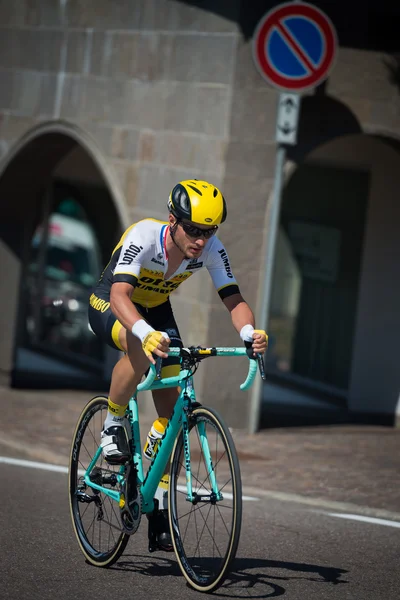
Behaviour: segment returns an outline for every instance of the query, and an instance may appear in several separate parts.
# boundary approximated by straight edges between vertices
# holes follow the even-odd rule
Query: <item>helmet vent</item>
[[[218,194],[218,190],[215,188],[214,187],[213,195],[215,198]]]
[[[202,194],[202,192],[197,188],[189,184],[188,183],[188,187],[189,187],[195,191],[195,192],[201,196]]]

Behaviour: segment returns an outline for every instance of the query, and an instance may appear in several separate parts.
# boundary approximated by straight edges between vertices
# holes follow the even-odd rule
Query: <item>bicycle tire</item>
[[[184,452],[184,438],[181,430],[175,442],[171,458],[170,481],[168,500],[170,525],[172,541],[179,566],[189,585],[198,591],[209,592],[219,587],[225,579],[236,554],[240,536],[242,513],[242,489],[239,462],[231,433],[217,412],[210,408],[201,406],[192,410],[189,428],[189,441],[193,491],[199,494],[198,498],[212,497],[209,469],[206,465],[199,434],[199,423],[203,423],[205,427],[213,466],[212,470],[216,476],[218,489],[224,495],[222,500],[193,503],[187,500],[186,482],[179,483],[180,474],[185,475]],[[222,545],[217,544],[212,535],[218,532],[226,537],[226,549],[221,551]],[[194,529],[196,538],[193,543],[188,528]],[[205,523],[212,511],[211,529]],[[221,440],[222,447],[218,448],[218,440]],[[199,534],[199,522],[201,526],[200,539]],[[228,507],[230,496],[232,501]]]
[[[69,481],[69,498],[70,510],[74,531],[80,547],[88,562],[96,566],[103,567],[110,566],[117,561],[124,551],[129,540],[129,535],[122,531],[119,509],[118,504],[104,493],[95,491],[83,481],[82,473],[87,469],[99,445],[101,432],[108,407],[108,399],[102,396],[96,396],[90,400],[84,408],[78,420],[73,437],[71,448],[68,477]],[[117,467],[108,465],[101,454],[95,466],[96,476],[100,478],[101,485],[111,485],[113,489],[118,489],[118,482],[116,481]],[[103,483],[105,477],[112,480],[112,484]]]

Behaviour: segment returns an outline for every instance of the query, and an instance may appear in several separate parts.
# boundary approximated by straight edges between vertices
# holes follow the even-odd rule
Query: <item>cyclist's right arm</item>
[[[131,332],[141,340],[143,350],[151,363],[156,364],[152,354],[153,353],[163,358],[168,358],[167,352],[170,340],[165,333],[159,331],[155,331],[141,316],[132,302],[131,297],[133,293],[134,287],[130,284],[122,282],[116,282],[111,286],[110,301],[110,306],[113,313],[126,330]]]
[[[114,271],[110,294],[110,308],[120,323],[128,330],[141,340],[144,352],[151,362],[155,363],[152,353],[164,358],[168,357],[165,350],[168,350],[169,339],[167,335],[156,331],[142,318],[131,300],[134,289],[137,283],[144,258],[151,248],[147,242],[145,224],[142,220],[130,230],[123,243]]]

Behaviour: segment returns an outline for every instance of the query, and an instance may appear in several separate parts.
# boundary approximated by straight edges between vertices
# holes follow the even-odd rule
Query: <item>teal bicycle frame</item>
[[[196,402],[192,370],[183,368],[178,376],[156,379],[156,369],[154,365],[150,365],[150,369],[146,379],[137,387],[137,392],[176,387],[182,387],[164,435],[160,442],[145,476],[143,467],[142,452],[142,446],[140,438],[139,417],[137,401],[137,393],[129,401],[127,415],[132,430],[131,449],[134,463],[137,469],[138,482],[138,489],[142,496],[142,513],[151,513],[154,509],[154,503],[153,498],[173,449],[174,443],[182,428],[184,439],[184,459],[186,475],[187,500],[192,502],[196,496],[193,492],[190,459],[189,425],[188,416],[190,406]],[[100,491],[117,502],[121,508],[126,500],[122,493],[99,485],[90,480],[90,474],[101,454],[100,445],[84,475],[84,479],[87,486]],[[203,452],[210,476],[211,490],[216,496],[217,500],[223,499],[216,480],[204,424],[199,423],[198,427]],[[205,356],[247,356],[245,347],[234,347],[232,348],[202,348],[201,353]],[[240,390],[247,390],[252,384],[257,371],[257,362],[249,359],[249,370],[246,380],[240,386]],[[184,349],[178,348],[169,348],[169,356],[180,356]],[[118,477],[121,484],[125,478],[125,466],[121,466]]]

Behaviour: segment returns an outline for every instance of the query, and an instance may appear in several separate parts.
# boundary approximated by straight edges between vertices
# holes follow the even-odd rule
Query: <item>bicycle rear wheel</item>
[[[71,450],[69,470],[69,496],[71,516],[75,533],[81,549],[87,560],[94,565],[105,567],[114,563],[122,554],[129,540],[130,536],[123,532],[118,503],[102,492],[95,490],[86,484],[83,477],[93,458],[99,446],[101,433],[106,415],[108,403],[107,398],[99,396],[89,401],[82,412],[77,424],[73,438]],[[101,453],[92,471],[91,479],[94,483],[120,492],[120,485],[118,475],[121,467],[107,465]]]
[[[182,431],[177,438],[172,455],[169,494],[169,511],[171,531],[174,548],[180,568],[190,585],[197,590],[207,592],[215,589],[221,585],[236,554],[239,541],[242,515],[242,495],[240,469],[235,447],[229,430],[215,411],[204,406],[193,409],[189,427],[190,462],[194,500],[188,500],[185,478],[186,471],[184,450],[185,440]],[[215,476],[216,486],[211,483]],[[216,491],[222,495],[218,500]],[[207,445],[210,451],[207,457]],[[203,444],[206,436],[207,444]]]

